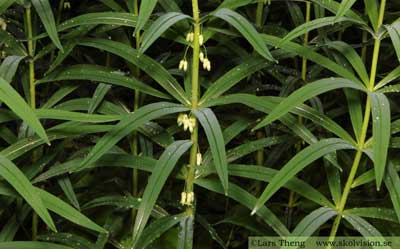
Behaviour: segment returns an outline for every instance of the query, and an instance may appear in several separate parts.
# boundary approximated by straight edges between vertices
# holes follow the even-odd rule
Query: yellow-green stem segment
[[[343,192],[342,196],[338,204],[337,209],[338,214],[336,217],[332,227],[329,239],[332,242],[336,236],[346,204],[350,191],[360,163],[366,139],[367,132],[368,130],[371,112],[371,101],[368,95],[366,102],[364,118],[360,137],[358,141],[358,148],[347,180]],[[380,37],[375,40],[374,46],[373,55],[370,73],[370,81],[368,87],[369,91],[373,91],[375,86],[377,69],[380,47]],[[386,4],[386,0],[382,0],[381,2],[378,23],[378,29],[382,26]]]
[[[191,104],[192,106],[192,110],[198,109],[199,91],[199,62],[200,46],[199,37],[201,33],[200,20],[200,13],[198,5],[198,0],[192,0],[192,4],[194,27],[193,53],[192,70],[192,100]],[[194,186],[195,170],[196,164],[196,160],[198,149],[198,123],[196,119],[195,127],[191,135],[191,140],[193,144],[190,151],[189,167],[187,176],[186,181],[186,192],[193,192]],[[192,206],[187,206],[186,211],[187,215],[193,215],[194,210]]]
[[[31,5],[29,4],[25,6],[25,11],[26,33],[28,46],[29,66],[29,78],[30,100],[30,105],[32,109],[36,109],[36,100],[35,77],[35,66],[33,58],[34,58],[34,48],[33,37],[32,20]],[[33,211],[32,222],[32,240],[36,240],[38,231],[38,218],[37,214]],[[37,160],[34,152],[32,159],[32,164]]]

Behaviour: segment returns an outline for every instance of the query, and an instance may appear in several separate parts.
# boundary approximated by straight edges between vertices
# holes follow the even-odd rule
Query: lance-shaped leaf
[[[142,235],[138,240],[133,247],[129,247],[131,248],[138,249],[147,248],[151,243],[157,239],[164,233],[179,223],[187,217],[187,216],[183,214],[178,214],[180,215],[170,216],[164,217],[160,219],[158,219],[152,223],[143,231]]]
[[[224,20],[236,28],[248,41],[259,54],[265,58],[270,61],[275,61],[266,45],[263,41],[260,35],[252,25],[247,21],[248,20],[236,12],[226,8],[222,8],[213,14],[213,16],[220,18]]]
[[[20,63],[23,58],[26,58],[23,56],[9,56],[5,58],[0,66],[0,77],[2,77],[5,81],[10,82],[12,82],[13,79]]]
[[[100,226],[95,223],[68,204],[55,196],[37,187],[36,190],[39,194],[42,200],[44,205],[50,210],[67,219],[74,223],[86,228],[99,232],[105,233],[106,231]]]
[[[298,105],[309,99],[318,95],[335,89],[344,88],[350,88],[357,89],[363,91],[366,89],[350,80],[342,78],[326,78],[308,84],[292,93],[292,94],[283,100],[268,116],[257,125],[254,129],[258,129],[267,125],[283,116],[293,109]]]
[[[48,0],[31,0],[31,1],[43,24],[49,36],[53,42],[56,46],[58,48],[63,51],[63,48],[59,39],[55,21],[51,6]]]
[[[145,25],[148,21],[158,1],[159,0],[147,0],[145,1],[141,1],[139,12],[137,27],[136,26],[135,32],[140,31]]]
[[[345,15],[350,8],[351,10],[351,8],[356,1],[357,0],[343,0],[340,4],[339,8],[336,14],[336,19],[334,20],[337,20]]]
[[[135,90],[139,90],[144,93],[154,96],[164,98],[169,98],[165,94],[149,86],[132,76],[128,77],[122,72],[105,67],[96,65],[88,65],[84,64],[82,65],[76,65],[58,70],[37,81],[37,84],[41,84],[49,82],[54,82],[68,80],[89,80],[95,82],[100,82],[109,83],[114,85],[126,87]]]
[[[378,241],[383,244],[385,240],[382,236],[382,234],[372,225],[364,219],[356,215],[348,213],[342,215],[342,217],[348,221],[363,237],[374,237],[374,240]],[[373,247],[376,248],[382,248],[380,247]]]
[[[141,203],[136,216],[135,224],[133,230],[134,237],[133,238],[134,243],[139,239],[146,225],[151,213],[154,206],[163,187],[165,183],[180,157],[192,146],[192,142],[188,140],[174,142],[174,143],[168,146],[159,159],[156,164],[149,179],[143,194]]]
[[[291,31],[283,38],[281,42],[284,43],[292,40],[311,31],[322,27],[334,25],[335,23],[344,22],[351,22],[359,24],[363,24],[364,23],[358,21],[358,20],[347,17],[341,17],[336,20],[336,17],[322,17],[324,18],[319,18],[305,23],[297,27]]]
[[[206,134],[210,147],[213,158],[213,161],[218,175],[225,190],[226,194],[228,190],[228,177],[227,160],[224,140],[221,128],[219,124],[218,120],[212,110],[208,108],[201,108],[193,111],[198,119]]]
[[[135,65],[145,72],[156,81],[169,93],[179,101],[183,104],[189,105],[190,103],[183,89],[176,79],[159,63],[146,55],[138,53],[138,51],[127,45],[119,42],[112,41],[105,39],[85,39],[80,42],[80,45],[84,46],[93,47],[109,52],[118,56]]]
[[[166,30],[178,22],[182,20],[190,18],[188,15],[185,15],[181,13],[173,12],[168,12],[160,17],[144,32],[139,51],[139,53],[144,53]]]
[[[183,112],[187,110],[187,108],[177,104],[162,102],[158,103],[150,104],[141,108],[134,112],[129,114],[116,125],[105,135],[97,142],[94,148],[93,148],[85,159],[76,170],[86,167],[93,163],[98,159],[110,149],[119,141],[126,136],[146,123],[154,119],[170,114],[179,112]]]
[[[259,208],[263,206],[265,202],[285,184],[293,177],[299,172],[307,166],[316,160],[330,153],[334,152],[338,150],[350,149],[354,149],[354,147],[346,141],[340,139],[333,138],[321,140],[307,147],[294,156],[289,162],[284,165],[281,169],[270,182],[259,198],[252,212],[253,215]]]
[[[378,7],[377,2],[379,1],[364,0],[365,8],[373,28],[374,28],[375,31],[377,31],[378,25]]]
[[[256,214],[259,217],[275,231],[279,236],[284,237],[291,235],[286,227],[272,211],[263,205],[259,209]],[[250,209],[253,207],[257,200],[254,196],[242,188],[232,183],[229,183],[229,187],[228,196],[229,197],[245,206]],[[222,194],[225,192],[222,186],[219,181],[211,179],[196,179],[195,184],[212,191]]]
[[[397,186],[400,186],[400,178],[394,166],[392,161],[388,161],[385,178],[384,179],[385,185],[387,188],[391,198],[394,209],[397,215],[398,220],[400,223],[400,188]]]
[[[372,111],[373,127],[373,157],[377,189],[379,189],[382,182],[385,170],[390,139],[391,117],[390,105],[388,100],[384,94],[380,93],[371,93],[370,95]]]
[[[105,25],[114,25],[119,26],[136,27],[137,21],[137,16],[130,13],[114,12],[97,12],[95,13],[90,13],[81,15],[70,19],[64,22],[57,27],[59,32],[62,31],[79,26],[96,25],[104,24]]]
[[[385,25],[386,28],[392,41],[394,49],[395,49],[399,62],[400,60],[400,22],[396,21],[393,24],[389,25]]]
[[[199,104],[206,103],[207,100],[217,98],[225,92],[234,86],[242,80],[254,73],[272,64],[265,62],[262,58],[258,58],[250,57],[252,58],[247,58],[239,65],[233,68],[222,76],[217,80],[213,83],[209,87],[200,100]]]
[[[23,173],[15,164],[8,159],[2,155],[0,155],[0,176],[6,180],[26,201],[52,230],[56,231],[55,225],[52,219],[41,198],[37,196],[38,193],[34,186],[32,185]]]
[[[287,239],[289,243],[296,241],[297,244],[308,239],[308,237],[313,235],[315,231],[325,224],[328,220],[337,215],[337,211],[331,208],[326,207],[322,207],[315,210],[303,218],[300,222],[295,228],[291,234]],[[284,246],[280,249],[287,249],[292,248],[289,246]]]
[[[0,76],[0,101],[3,101],[10,109],[30,126],[46,143],[49,143],[46,133],[43,127],[32,109],[24,100],[18,93],[14,88],[12,88],[10,84],[2,78]]]

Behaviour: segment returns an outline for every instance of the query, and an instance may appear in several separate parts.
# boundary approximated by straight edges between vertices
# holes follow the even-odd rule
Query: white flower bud
[[[204,37],[201,33],[199,36],[199,42],[200,46],[203,45],[204,41]]]
[[[200,52],[199,57],[200,60],[203,64],[205,57],[203,52],[202,52]]]
[[[193,204],[194,200],[194,192],[189,192],[188,194],[187,192],[186,205],[190,205],[189,206]]]
[[[182,113],[178,115],[178,119],[177,120],[178,126],[182,126],[184,121],[184,120],[188,118],[187,114],[184,114]]]
[[[6,30],[7,26],[7,24],[5,20],[1,18],[0,19],[0,27],[2,30]]]
[[[185,59],[183,66],[183,71],[185,71],[186,72],[188,68],[188,63]]]
[[[66,1],[68,2],[64,2],[64,7],[63,5],[64,9],[71,9],[71,5],[70,2]]]
[[[181,198],[180,203],[182,205],[186,205],[187,201],[187,193],[186,192],[182,192],[181,194]]]
[[[200,166],[202,163],[202,154],[201,153],[197,153],[196,158],[196,162],[197,166]]]
[[[193,132],[196,125],[196,118],[194,117],[190,117],[189,122],[188,120],[189,125],[188,127],[191,134]]]
[[[191,42],[193,42],[194,38],[194,33],[193,32],[189,32],[186,36],[186,41]]]

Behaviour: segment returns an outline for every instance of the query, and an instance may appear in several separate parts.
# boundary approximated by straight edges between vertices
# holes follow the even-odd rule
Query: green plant
[[[396,96],[400,88],[396,83],[400,75],[400,38],[399,5],[385,0],[355,0],[267,1],[100,0],[96,1],[2,0],[0,4],[0,102],[0,177],[0,248],[186,248],[247,248],[247,236],[254,235],[289,237],[329,236],[332,241],[338,235],[361,235],[367,237],[398,236],[400,217],[400,185],[398,156],[400,124]]]

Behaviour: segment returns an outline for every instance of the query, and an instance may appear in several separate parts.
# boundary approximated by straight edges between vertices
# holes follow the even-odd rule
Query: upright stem
[[[257,5],[256,16],[256,24],[257,28],[261,29],[263,25],[263,20],[264,8],[264,4],[263,0],[259,1]]]
[[[364,118],[360,138],[358,144],[358,148],[347,180],[343,192],[342,196],[338,204],[337,209],[338,213],[333,224],[330,235],[329,240],[333,241],[336,235],[338,228],[340,224],[343,212],[345,209],[346,203],[355,177],[358,169],[363,152],[364,147],[370,119],[371,111],[371,101],[369,96],[367,96]],[[370,73],[370,81],[368,87],[369,91],[373,91],[375,85],[376,79],[377,68],[379,56],[380,46],[380,38],[376,38],[374,44],[372,63]],[[378,23],[378,27],[376,31],[382,26],[386,4],[386,0],[381,1]]]
[[[193,55],[192,68],[192,108],[193,110],[198,108],[199,92],[199,62],[200,46],[199,37],[201,33],[200,22],[200,13],[198,5],[198,0],[192,0],[192,4],[194,25]],[[196,119],[195,127],[191,135],[191,140],[193,144],[191,148],[190,154],[189,167],[188,173],[186,181],[186,192],[193,192],[194,179],[195,175],[196,160],[198,149],[198,123]],[[188,205],[186,208],[186,213],[189,215],[193,215],[194,209],[192,205]]]
[[[26,21],[28,45],[29,64],[29,77],[30,97],[30,104],[32,108],[36,108],[36,100],[35,79],[35,67],[33,57],[34,59],[34,51],[33,38],[32,23],[31,6],[30,4],[25,8]]]
[[[139,173],[137,168],[133,169],[132,182],[132,195],[137,197],[138,193],[138,187]],[[134,131],[133,135],[132,148],[132,152],[134,156],[138,155],[139,148],[138,147],[138,135],[137,131]],[[134,97],[134,111],[136,111],[140,106],[140,92],[139,90],[135,90]],[[140,35],[140,30],[139,30],[135,32],[135,37],[136,49],[140,49],[140,39],[141,39]],[[138,0],[134,0],[134,13],[137,17],[139,15],[139,11]],[[133,222],[136,215],[136,210],[132,208],[132,220]],[[139,67],[136,67],[136,77],[140,78],[140,71]]]
[[[34,52],[33,33],[32,24],[32,20],[31,5],[29,4],[25,6],[26,31],[26,37],[27,35],[29,62],[29,78],[30,100],[30,105],[32,109],[36,109],[36,98],[35,79],[35,75]],[[38,231],[38,218],[37,214],[33,211],[32,220],[32,240],[36,240]],[[37,160],[34,152],[32,159],[32,164]]]

